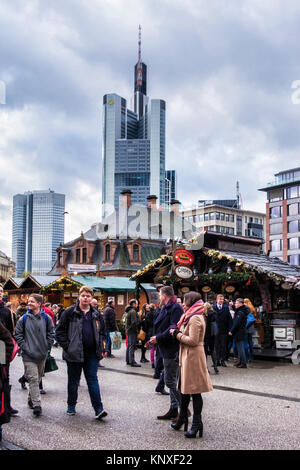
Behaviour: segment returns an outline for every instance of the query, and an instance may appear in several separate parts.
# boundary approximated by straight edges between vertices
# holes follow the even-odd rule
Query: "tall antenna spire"
[[[138,56],[137,73],[137,85],[141,87],[142,85],[142,71],[141,52],[141,25],[139,25],[139,34],[138,39],[139,37],[138,44]]]
[[[139,25],[139,29],[138,42],[138,63],[141,63],[141,25]]]

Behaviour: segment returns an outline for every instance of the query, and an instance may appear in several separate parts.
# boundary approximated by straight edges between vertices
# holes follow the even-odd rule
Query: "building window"
[[[231,221],[229,222],[234,222],[234,215],[230,215],[229,220]]]
[[[271,243],[271,251],[274,252],[278,252],[282,251],[282,240],[280,239],[276,240],[272,240]]]
[[[273,235],[278,234],[282,234],[282,225],[281,223],[278,223],[274,224],[270,224],[270,234]]]
[[[81,259],[80,261],[80,249],[76,249],[76,263],[80,263]]]
[[[278,206],[270,208],[270,218],[272,219],[276,218],[280,218],[282,215],[281,206]]]
[[[216,212],[216,220],[220,220],[220,212]]]
[[[289,239],[288,240],[288,246],[289,250],[294,250],[295,248],[295,250],[299,249],[299,238],[291,238]]]
[[[209,212],[209,218],[210,220],[214,220],[215,219],[215,215],[212,211],[210,214]]]
[[[85,263],[87,262],[87,249],[85,248],[83,248],[82,258],[82,262]]]
[[[205,214],[204,215],[204,221],[208,221],[209,219],[209,214],[207,213]]]
[[[290,255],[289,257],[288,255],[288,260],[289,264],[299,266],[300,262],[299,264],[299,255]]]
[[[133,261],[134,261],[138,262],[139,260],[139,254],[140,250],[139,249],[139,245],[134,244],[133,247]]]
[[[286,195],[287,199],[289,199],[299,197],[299,191],[300,187],[298,186],[293,186],[286,189]]]
[[[106,244],[105,247],[105,261],[108,262],[110,261],[111,248],[109,244]]]
[[[291,215],[298,215],[299,213],[299,204],[297,203],[292,204],[288,205],[288,213],[289,217]]]
[[[220,220],[224,221],[225,219],[225,215],[226,214],[222,213],[220,215]]]
[[[297,220],[293,221],[290,221],[288,224],[288,232],[290,233],[294,233],[299,231],[299,221]]]

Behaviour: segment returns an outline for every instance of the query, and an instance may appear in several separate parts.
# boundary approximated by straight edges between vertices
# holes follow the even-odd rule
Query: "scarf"
[[[184,324],[184,326],[186,326],[192,316],[197,315],[202,315],[204,312],[204,304],[202,300],[199,300],[188,309],[181,317],[177,325],[178,330],[180,330],[181,325]]]

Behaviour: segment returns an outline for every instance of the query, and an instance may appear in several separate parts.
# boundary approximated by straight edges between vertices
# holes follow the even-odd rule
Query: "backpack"
[[[27,319],[27,313],[25,313],[22,318],[23,318],[23,336],[25,333],[25,327]],[[47,320],[48,315],[44,312],[41,313],[43,314],[41,314],[44,319],[46,323],[46,328],[47,330],[47,326],[48,318]]]

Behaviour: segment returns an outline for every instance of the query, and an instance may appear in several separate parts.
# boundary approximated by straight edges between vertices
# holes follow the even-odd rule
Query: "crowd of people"
[[[232,350],[236,368],[247,368],[247,362],[253,359],[253,343],[252,338],[255,319],[255,309],[249,299],[236,298],[234,302],[226,300],[222,294],[217,295],[216,304],[204,303],[199,292],[188,292],[183,299],[175,296],[172,286],[159,286],[159,305],[143,304],[139,311],[137,299],[131,299],[122,318],[126,334],[126,365],[133,367],[141,367],[141,363],[150,363],[154,371],[154,376],[158,381],[154,391],[170,397],[169,409],[156,418],[160,420],[171,420],[173,430],[179,430],[183,425],[187,439],[203,435],[202,410],[203,405],[202,394],[213,390],[207,358],[210,354],[215,373],[219,374],[219,367],[226,367]],[[28,404],[36,418],[42,414],[41,394],[45,393],[42,382],[46,360],[53,346],[62,348],[67,367],[67,415],[75,415],[81,374],[84,373],[92,406],[97,420],[102,420],[107,414],[103,405],[97,372],[103,358],[113,358],[111,337],[119,331],[116,316],[114,298],[109,298],[103,313],[98,310],[98,304],[90,287],[82,286],[76,304],[64,310],[63,305],[52,305],[45,302],[41,294],[30,294],[27,303],[22,302],[14,313],[10,304],[3,301],[3,288],[0,286],[0,339],[6,344],[6,363],[1,365],[0,386],[2,397],[0,419],[0,440],[2,436],[2,424],[9,422],[11,416],[16,416],[19,412],[10,405],[11,389],[9,373],[11,359],[18,347],[24,366],[24,375],[19,379],[22,389],[28,389]],[[193,409],[192,427],[188,432],[189,404],[192,399]],[[141,350],[140,361],[136,360],[138,342]]]

